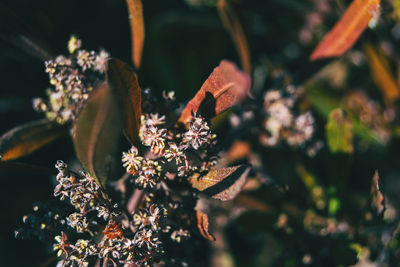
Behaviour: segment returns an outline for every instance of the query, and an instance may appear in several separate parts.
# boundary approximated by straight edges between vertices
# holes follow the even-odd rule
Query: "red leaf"
[[[196,211],[197,226],[199,230],[201,235],[207,239],[211,241],[215,241],[216,240],[214,236],[209,232],[209,222],[208,215],[200,211]]]
[[[250,85],[250,79],[249,75],[237,69],[235,65],[227,60],[223,60],[218,67],[216,67],[204,83],[201,88],[194,97],[187,105],[180,116],[179,121],[185,124],[189,122],[192,116],[192,112],[197,112],[202,102],[206,97],[207,92],[211,93],[215,100],[215,116],[228,108],[238,103],[244,99],[249,95]]]
[[[138,146],[139,142],[139,134],[141,111],[141,89],[135,72],[129,68],[129,66],[123,62],[117,59],[112,59],[108,61],[107,70],[107,81],[112,88],[116,90],[116,91],[120,96],[124,105],[125,115],[125,124],[124,131],[126,136],[132,145]]]
[[[140,67],[143,48],[145,37],[145,33],[143,13],[143,9],[141,0],[127,0],[131,28],[132,48],[132,59],[135,67],[138,68]]]
[[[323,58],[339,56],[345,53],[356,41],[377,13],[379,8],[380,0],[354,0],[347,9],[341,19],[336,24],[332,30],[325,36],[311,55],[310,60],[312,61]]]

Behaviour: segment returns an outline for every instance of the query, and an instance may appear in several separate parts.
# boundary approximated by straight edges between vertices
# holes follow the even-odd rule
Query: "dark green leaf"
[[[112,59],[108,62],[107,75],[107,80],[111,88],[113,88],[120,96],[124,105],[125,121],[125,128],[124,130],[125,134],[132,145],[138,146],[139,142],[139,138],[138,134],[140,126],[141,108],[141,89],[139,85],[136,73],[125,63],[117,59]]]
[[[29,154],[58,138],[68,133],[66,127],[50,121],[46,119],[30,122],[14,128],[4,134],[0,138],[0,156],[2,161],[12,160]]]
[[[119,143],[119,139],[122,132],[122,127],[123,123],[119,100],[116,94],[105,84],[101,84],[93,91],[86,105],[77,118],[75,125],[73,138],[76,152],[79,159],[85,168],[100,184],[104,184],[111,173]]]

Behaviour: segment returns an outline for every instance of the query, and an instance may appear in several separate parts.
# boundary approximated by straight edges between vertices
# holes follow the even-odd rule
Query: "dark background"
[[[228,59],[239,64],[237,53],[230,37],[223,27],[215,7],[192,8],[182,0],[143,0],[146,35],[142,65],[138,73],[141,88],[150,88],[159,93],[163,90],[175,90],[178,101],[188,101],[222,59]],[[6,7],[19,16],[30,33],[55,55],[67,54],[67,41],[72,33],[82,38],[84,49],[96,50],[103,47],[114,57],[131,63],[130,30],[125,0],[71,0],[65,1],[43,0],[0,0],[0,8]],[[299,43],[299,30],[303,27],[306,15],[311,9],[312,0],[271,0],[267,1],[248,0],[241,1],[240,14],[249,42],[253,66],[261,66],[265,61],[277,68],[281,67],[292,74],[295,82],[300,84],[327,62],[310,63],[308,57],[325,32],[335,23],[349,1],[335,1],[345,3],[339,8],[335,5],[310,43],[304,46]],[[2,166],[0,173],[0,266],[41,266],[52,249],[38,240],[15,240],[14,231],[22,226],[22,216],[32,211],[32,204],[36,201],[52,200],[53,177],[42,172]],[[0,39],[0,134],[23,123],[44,117],[32,110],[32,97],[45,97],[45,90],[49,85],[42,61],[12,45],[6,40]],[[379,169],[386,180],[388,190],[396,200],[398,185],[399,142],[397,137],[383,149],[358,150],[351,156],[331,155],[326,149],[315,160],[305,160],[327,185],[344,181],[349,190],[342,192],[346,195],[353,190],[369,195],[370,179],[375,169]],[[70,138],[66,137],[17,161],[52,169],[57,160],[71,161],[75,156]],[[294,184],[302,186],[292,167],[298,159],[294,151],[287,149],[272,149],[264,154],[265,166],[273,177],[284,181],[295,180]],[[231,232],[232,250],[243,267],[261,249],[246,244],[244,235],[233,226]],[[365,65],[351,72],[353,79],[348,84],[349,88],[362,88],[379,101],[382,100],[379,91],[369,78],[369,68]],[[383,21],[380,31],[370,32],[363,35],[361,40],[375,40],[388,37],[394,23]],[[8,21],[0,18],[0,29],[13,28],[13,21]],[[323,138],[324,120],[317,133]],[[343,207],[351,214],[353,206]],[[297,186],[300,195],[306,189]],[[322,246],[315,244],[315,250],[319,251]],[[398,47],[398,39],[391,44]],[[280,247],[279,251],[285,251],[286,247]],[[361,48],[358,42],[354,48]]]

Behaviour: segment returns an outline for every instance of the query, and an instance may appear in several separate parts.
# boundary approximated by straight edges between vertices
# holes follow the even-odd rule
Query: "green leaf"
[[[18,158],[29,154],[60,137],[67,134],[68,132],[66,127],[50,121],[46,119],[30,122],[14,128],[4,134],[0,138],[0,158],[2,161],[6,161]]]
[[[141,112],[141,89],[139,85],[136,73],[125,63],[117,59],[112,59],[108,61],[107,74],[107,79],[109,86],[117,92],[122,100],[124,106],[125,122],[124,133],[132,145],[138,146],[140,142],[139,135]]]
[[[202,192],[211,197],[225,201],[230,200],[237,196],[240,192],[242,188],[246,181],[250,168],[248,165],[240,165],[238,166],[215,169],[211,169],[208,173],[202,176],[195,175],[189,179],[190,184],[191,182],[192,187]]]
[[[318,114],[324,118],[328,118],[331,111],[342,106],[342,104],[337,96],[327,91],[324,85],[321,81],[317,81],[322,77],[316,77],[305,84],[307,95],[309,100],[311,104]],[[353,131],[355,135],[359,137],[363,141],[369,144],[376,145],[382,145],[386,142],[380,137],[378,133],[371,129],[365,124],[359,120],[356,116],[352,116],[352,121]]]
[[[75,123],[73,138],[75,148],[77,155],[83,166],[96,180],[99,184],[103,185],[111,174],[113,169],[116,154],[122,132],[123,122],[123,116],[119,99],[116,93],[103,83],[94,89],[86,105],[79,115]]]
[[[329,115],[327,124],[326,125],[326,135],[328,146],[331,152],[336,153],[340,152],[347,153],[353,153],[353,127],[351,118],[348,117],[342,109],[338,108],[331,111]]]

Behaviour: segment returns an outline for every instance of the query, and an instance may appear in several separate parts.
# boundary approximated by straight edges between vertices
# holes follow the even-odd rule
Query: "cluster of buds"
[[[157,113],[151,114],[146,114],[142,116],[142,125],[140,131],[141,142],[146,147],[150,147],[146,157],[139,155],[139,149],[133,146],[128,152],[124,152],[122,156],[123,165],[128,173],[132,174],[134,184],[140,189],[152,189],[157,187],[166,177],[166,171],[170,177],[185,177],[191,175],[196,172],[202,172],[207,170],[215,163],[216,155],[212,158],[210,151],[215,143],[215,135],[211,133],[210,128],[204,118],[195,113],[189,125],[188,130],[180,131],[174,128],[170,129],[165,128],[165,116],[161,116]]]
[[[291,85],[289,85],[283,90],[271,90],[266,93],[264,97],[264,114],[265,116],[263,126],[265,132],[260,135],[260,142],[266,146],[274,146],[280,141],[284,140],[291,146],[298,146],[303,144],[312,138],[314,131],[314,118],[310,112],[295,114],[295,104],[302,92],[302,90]]]
[[[144,208],[131,215],[124,214],[114,202],[107,195],[90,175],[84,172],[77,174],[69,170],[64,162],[58,160],[56,167],[59,171],[57,178],[58,184],[55,188],[54,195],[63,199],[68,199],[76,210],[65,219],[68,227],[66,231],[74,229],[74,237],[72,242],[64,231],[55,237],[56,242],[53,247],[59,256],[66,255],[61,262],[64,266],[86,266],[97,261],[103,261],[103,266],[110,264],[118,265],[129,264],[141,266],[146,266],[159,259],[163,251],[159,237],[159,232],[162,228],[162,219],[166,214],[155,204],[151,205],[148,209]],[[85,233],[97,238],[85,239]]]
[[[51,241],[55,235],[64,229],[67,223],[66,217],[72,209],[64,203],[59,203],[57,200],[52,202],[38,202],[34,203],[32,208],[33,212],[30,214],[23,216],[23,222],[26,226],[15,231],[15,237],[18,239],[29,239],[35,237],[40,240],[47,241]]]
[[[195,208],[197,201],[197,191],[188,185],[187,178],[192,175],[206,172],[210,167],[214,165],[217,157],[214,149],[216,142],[215,137],[204,118],[198,114],[194,114],[186,130],[175,126],[167,127],[170,123],[166,122],[166,118],[156,113],[150,113],[142,116],[140,135],[142,146],[138,148],[134,146],[127,152],[123,152],[122,159],[123,165],[131,176],[131,180],[138,190],[144,190],[142,208],[137,211],[133,218],[133,225],[143,234],[137,237],[149,239],[150,233],[159,233],[163,242],[183,243],[192,236],[193,226],[196,225]],[[163,259],[164,263],[169,262],[183,262],[178,253],[175,259],[173,251],[167,251],[168,259]],[[165,218],[165,224],[156,223],[161,213]],[[151,246],[158,243],[156,238],[153,243],[149,243],[145,246]],[[165,246],[165,250],[171,250],[173,246]],[[174,184],[174,190],[171,190],[170,184]],[[140,238],[135,240],[140,243]]]
[[[217,158],[215,148],[216,140],[204,118],[198,114],[194,114],[191,121],[186,129],[172,126],[168,128],[165,116],[161,116],[157,113],[150,113],[142,116],[142,122],[139,136],[142,144],[141,148],[133,147],[122,155],[123,165],[131,176],[136,189],[135,193],[142,192],[140,204],[130,214],[119,208],[88,173],[77,174],[69,170],[63,161],[57,162],[56,167],[59,171],[57,178],[58,184],[55,189],[54,195],[62,200],[67,198],[75,209],[73,213],[66,217],[65,221],[78,237],[69,238],[65,231],[55,237],[56,243],[54,247],[59,256],[66,255],[62,261],[63,265],[80,266],[86,266],[97,261],[102,261],[104,266],[129,264],[141,266],[147,266],[157,262],[168,264],[174,262],[185,262],[176,250],[177,246],[170,243],[183,243],[191,237],[196,224],[195,207],[197,200],[197,191],[188,185],[186,178],[195,174],[203,173],[213,166]],[[86,234],[98,238],[85,239]],[[180,185],[171,190],[171,184]]]
[[[51,87],[47,90],[48,100],[37,98],[33,99],[33,105],[35,110],[45,113],[48,119],[55,121],[61,124],[67,123],[75,118],[81,109],[83,104],[88,98],[91,91],[96,84],[104,80],[104,74],[106,67],[106,63],[109,55],[104,49],[98,52],[81,49],[81,41],[72,35],[68,43],[69,56],[67,57],[62,55],[58,56],[54,59],[45,62],[46,72],[49,76]]]

